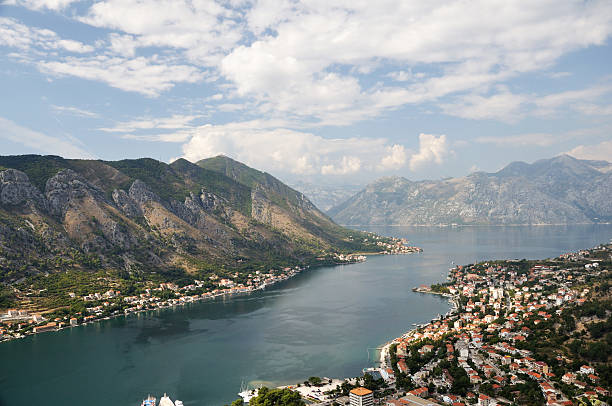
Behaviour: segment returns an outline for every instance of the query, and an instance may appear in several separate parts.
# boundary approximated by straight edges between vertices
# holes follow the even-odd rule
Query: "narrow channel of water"
[[[405,256],[371,256],[366,263],[312,270],[263,292],[251,295],[140,314],[0,344],[0,406],[88,404],[93,406],[138,405],[149,392],[159,397],[164,392],[188,405],[222,405],[235,399],[242,381],[275,384],[295,382],[313,375],[335,377],[357,376],[362,368],[371,364],[374,351],[367,351],[411,328],[413,323],[422,323],[449,309],[444,297],[411,293],[411,287],[445,280],[451,261],[460,264],[495,258],[543,258],[609,241],[612,236],[612,225],[590,226],[537,227],[371,228],[375,232],[407,238],[424,249],[425,253]]]

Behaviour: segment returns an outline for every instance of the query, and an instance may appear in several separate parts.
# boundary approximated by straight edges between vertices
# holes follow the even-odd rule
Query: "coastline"
[[[400,339],[405,338],[418,331],[419,329],[431,324],[432,320],[428,322],[420,325],[415,325],[415,327],[404,332],[401,336],[393,338],[393,339],[383,344],[380,348],[379,364],[381,364],[380,368],[388,368],[387,362],[387,358],[389,354],[390,347]],[[450,306],[448,312],[444,316],[440,316],[439,319],[441,320],[453,314],[457,311],[458,306],[457,302],[458,296],[445,293],[421,290],[418,288],[413,288],[412,291],[416,293],[428,294],[432,294],[448,298],[449,306]]]
[[[353,259],[336,262],[332,264],[317,264],[294,269],[289,272],[269,281],[265,281],[259,285],[244,288],[236,290],[225,289],[217,293],[209,292],[200,295],[188,296],[181,296],[180,299],[171,299],[160,302],[152,302],[152,307],[146,307],[131,311],[126,311],[107,316],[84,321],[75,325],[66,324],[42,331],[38,332],[32,331],[14,336],[0,336],[0,345],[4,342],[15,340],[46,333],[51,333],[67,329],[94,324],[104,321],[136,314],[163,309],[178,308],[189,304],[237,296],[249,295],[265,289],[278,283],[291,279],[304,271],[326,267],[332,267],[344,265],[350,265],[364,262],[368,256],[383,255],[403,255],[423,252],[420,248],[415,251],[393,252],[384,251],[374,252],[364,252],[347,254],[347,256]],[[10,321],[10,319],[4,318],[0,318],[0,322]]]

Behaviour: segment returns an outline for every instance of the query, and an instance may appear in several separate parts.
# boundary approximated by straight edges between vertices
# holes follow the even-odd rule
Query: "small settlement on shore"
[[[86,306],[86,311],[71,315],[50,318],[44,313],[32,313],[23,309],[10,309],[5,313],[0,315],[0,341],[26,337],[28,335],[60,330],[111,318],[145,311],[180,306],[199,301],[250,293],[265,289],[277,283],[293,277],[310,268],[297,266],[280,269],[271,269],[266,272],[257,271],[247,275],[246,280],[241,281],[238,272],[230,276],[220,277],[214,274],[210,276],[208,281],[196,280],[191,284],[180,286],[171,282],[161,283],[156,287],[148,288],[138,295],[126,295],[114,288],[103,292],[93,292],[81,297]],[[394,255],[421,252],[421,248],[407,245],[407,241],[402,239],[391,239],[391,242],[381,241],[376,242],[381,251],[370,254]],[[331,255],[333,265],[351,264],[366,261],[367,257],[363,254],[347,254],[335,253]],[[77,296],[70,291],[67,295],[73,300]],[[206,288],[212,284],[215,288]]]

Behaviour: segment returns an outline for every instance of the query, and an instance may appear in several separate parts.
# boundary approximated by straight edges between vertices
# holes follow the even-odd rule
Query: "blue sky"
[[[362,184],[382,176],[394,174],[416,179],[462,176],[476,170],[495,171],[515,160],[533,161],[567,152],[579,158],[612,160],[612,1],[393,1],[265,0],[259,1],[151,0],[0,0],[0,154],[35,153],[112,160],[147,156],[169,162],[181,156],[193,161],[222,153],[289,181]]]

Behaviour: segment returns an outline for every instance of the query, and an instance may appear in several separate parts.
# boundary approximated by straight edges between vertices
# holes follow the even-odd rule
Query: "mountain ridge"
[[[351,198],[329,210],[327,214],[340,224],[367,225],[512,224],[564,224],[606,222],[612,221],[612,164],[605,161],[579,160],[566,154],[552,158],[540,160],[530,164],[520,161],[511,163],[495,173],[475,172],[463,177],[438,180],[411,181],[402,177],[387,177],[376,180]],[[369,219],[365,223],[360,219]]]
[[[169,164],[146,158],[115,161],[67,159],[57,156],[21,155],[17,156],[0,156],[0,282],[11,283],[44,274],[72,270],[88,272],[103,269],[128,278],[148,278],[152,275],[174,275],[205,278],[210,273],[246,272],[297,265],[312,264],[337,252],[344,253],[376,249],[364,234],[341,227],[320,211],[302,194],[290,188],[274,177],[227,158],[216,157],[196,164],[181,159]],[[210,163],[223,163],[233,178]]]

